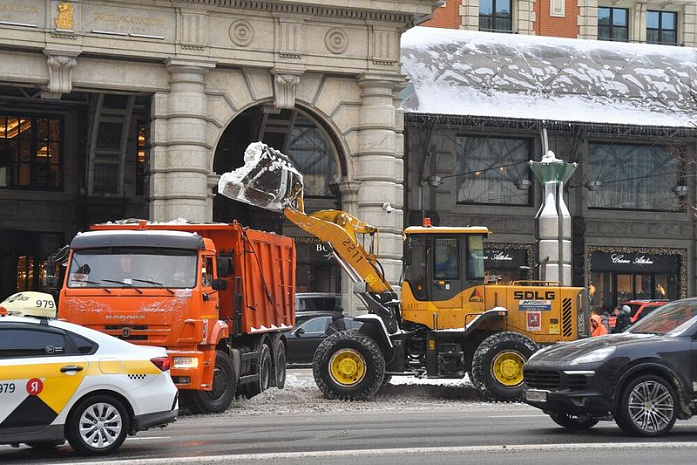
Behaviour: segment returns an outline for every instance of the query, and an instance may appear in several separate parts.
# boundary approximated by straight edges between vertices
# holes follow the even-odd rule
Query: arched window
[[[338,177],[335,155],[336,150],[322,128],[303,114],[298,112],[293,125],[287,148],[287,153],[298,170],[304,175],[304,197],[329,197],[333,195],[329,188],[330,184],[335,183]]]

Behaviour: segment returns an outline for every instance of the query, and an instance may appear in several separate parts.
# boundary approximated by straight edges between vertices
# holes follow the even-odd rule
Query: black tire
[[[192,414],[197,414],[202,413],[199,407],[196,403],[194,399],[194,390],[179,390],[179,401],[180,409],[184,409],[188,410]]]
[[[223,351],[217,350],[213,378],[213,386],[211,391],[192,391],[191,400],[187,399],[187,403],[191,402],[193,404],[192,413],[221,413],[228,409],[234,399],[237,388],[237,378],[232,361],[228,354]]]
[[[574,431],[586,431],[596,425],[600,421],[592,417],[585,415],[575,415],[564,413],[550,413],[549,415],[554,422],[567,429]]]
[[[275,345],[274,356],[275,354],[274,360],[275,382],[274,384],[277,388],[282,389],[285,387],[286,377],[286,371],[287,359],[286,348],[285,343],[280,338]]]
[[[390,375],[384,375],[382,383],[383,386],[389,384],[392,378],[392,376]]]
[[[258,372],[260,375],[260,381],[249,383],[246,391],[248,399],[272,387],[272,382],[274,377],[274,373],[272,357],[270,349],[267,344],[262,344],[260,355],[257,362]]]
[[[313,358],[313,373],[316,384],[325,397],[332,399],[358,401],[371,399],[382,385],[384,377],[385,361],[380,347],[369,337],[360,333],[356,330],[336,332],[325,339],[318,347]]]
[[[472,381],[484,398],[488,400],[509,402],[521,400],[523,384],[523,365],[537,349],[536,344],[528,338],[519,333],[511,332],[500,332],[490,336],[480,344],[473,355],[472,368]]]
[[[628,434],[645,437],[656,437],[664,435],[671,430],[677,418],[678,400],[674,387],[667,381],[660,377],[653,375],[645,375],[632,380],[625,386],[620,394],[615,420],[619,427]]]
[[[130,428],[130,420],[127,410],[121,401],[109,395],[103,394],[82,399],[70,412],[66,426],[66,437],[72,448],[83,455],[102,455],[110,453],[119,448],[125,440]]]

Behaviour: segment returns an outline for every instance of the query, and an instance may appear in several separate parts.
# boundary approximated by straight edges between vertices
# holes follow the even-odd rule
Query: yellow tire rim
[[[332,380],[341,386],[348,387],[357,385],[365,378],[366,372],[366,361],[362,354],[354,349],[346,348],[339,350],[333,354],[329,362],[329,373]]]
[[[521,353],[514,351],[505,351],[496,355],[492,364],[492,374],[494,379],[499,383],[507,387],[514,387],[520,385],[523,381],[523,366],[526,359]]]

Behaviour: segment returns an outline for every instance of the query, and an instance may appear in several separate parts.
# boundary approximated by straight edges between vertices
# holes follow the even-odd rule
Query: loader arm
[[[335,210],[324,210],[309,214],[300,211],[288,205],[284,210],[286,218],[305,231],[321,240],[330,244],[334,252],[336,258],[354,281],[364,281],[366,285],[366,291],[370,293],[379,294],[386,292],[393,292],[391,285],[386,281],[382,272],[379,267],[375,254],[367,252],[357,237],[357,234],[368,234],[373,235],[377,233],[377,228],[367,224],[343,211]]]

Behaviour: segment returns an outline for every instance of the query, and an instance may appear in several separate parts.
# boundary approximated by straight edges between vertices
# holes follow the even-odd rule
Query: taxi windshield
[[[136,248],[112,248],[108,249],[95,249],[75,251],[71,257],[68,280],[68,288],[103,288],[124,287],[147,288],[192,288],[196,285],[197,271],[197,255],[195,251],[175,249],[144,250]]]

